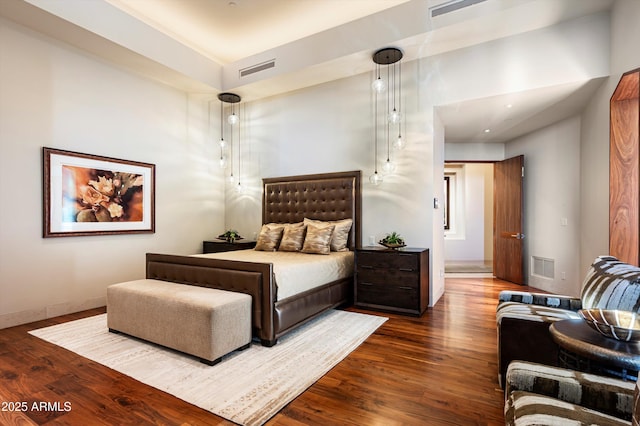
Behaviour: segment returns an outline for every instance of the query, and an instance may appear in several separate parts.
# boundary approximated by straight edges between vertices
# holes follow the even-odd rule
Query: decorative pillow
[[[333,221],[322,221],[305,218],[303,223],[307,224],[312,223],[316,225],[334,225],[335,227],[330,243],[330,247],[331,251],[348,251],[348,237],[353,223],[352,219],[345,219]]]
[[[614,309],[635,312],[640,312],[640,268],[623,262],[612,256],[599,256],[593,262],[584,279],[581,293],[582,309],[590,309],[597,308],[613,310]]]
[[[330,254],[330,245],[331,237],[335,227],[334,225],[321,227],[310,223],[306,226],[307,232],[301,252],[315,254]]]
[[[259,234],[255,248],[255,250],[262,251],[276,251],[280,242],[283,233],[284,227],[282,226],[272,228],[267,225],[263,225]]]
[[[277,251],[283,251],[296,252],[302,249],[305,237],[306,227],[303,223],[298,223],[285,226],[280,244]]]

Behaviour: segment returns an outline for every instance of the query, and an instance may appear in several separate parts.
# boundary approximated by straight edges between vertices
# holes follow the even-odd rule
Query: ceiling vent
[[[435,7],[431,9],[431,18],[435,17],[449,13],[472,5],[486,1],[487,0],[452,0],[442,5]]]
[[[275,67],[275,58],[265,62],[241,69],[240,68],[239,74],[241,78],[259,72]]]

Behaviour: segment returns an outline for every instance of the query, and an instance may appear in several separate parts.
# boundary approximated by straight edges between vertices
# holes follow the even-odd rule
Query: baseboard
[[[90,309],[101,307],[106,305],[106,296],[77,302],[68,302],[46,306],[45,307],[0,315],[0,329],[2,329],[33,322]]]

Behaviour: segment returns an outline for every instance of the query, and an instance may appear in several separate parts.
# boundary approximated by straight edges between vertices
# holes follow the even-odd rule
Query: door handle
[[[521,240],[525,238],[525,235],[521,233],[502,232],[501,235],[504,238],[511,238]]]

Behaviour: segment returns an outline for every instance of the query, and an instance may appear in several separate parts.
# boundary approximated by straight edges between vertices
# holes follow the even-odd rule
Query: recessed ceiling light
[[[514,106],[511,104],[506,104],[505,107],[507,108],[511,108]]]
[[[484,133],[490,133],[491,131],[491,129],[487,128],[488,129],[484,129]]]

